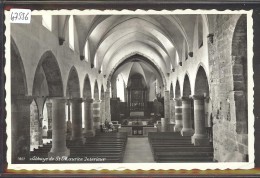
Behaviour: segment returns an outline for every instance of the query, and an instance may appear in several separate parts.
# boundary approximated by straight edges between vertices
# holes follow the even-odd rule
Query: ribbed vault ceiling
[[[111,75],[111,73],[119,63],[131,55],[138,54],[142,55],[151,60],[162,71],[165,76],[173,68],[177,65],[176,58],[176,51],[180,59],[184,56],[183,47],[186,46],[185,53],[193,52],[193,39],[196,20],[201,16],[203,20],[207,16],[204,16],[195,14],[193,15],[111,15],[94,15],[90,16],[82,15],[78,15],[74,16],[74,22],[78,37],[78,43],[80,55],[84,56],[84,49],[86,43],[88,40],[89,56],[85,56],[99,70],[106,76]],[[132,69],[129,68],[138,68],[139,73],[141,72],[139,68],[144,69],[144,64],[139,62],[138,64],[127,64],[124,69],[127,71],[122,71],[126,77]],[[146,68],[143,72],[145,76],[145,71],[148,72]]]

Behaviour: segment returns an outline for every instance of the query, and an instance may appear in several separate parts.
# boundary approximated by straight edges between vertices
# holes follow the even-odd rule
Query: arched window
[[[177,50],[176,51],[176,63],[179,64],[180,60],[179,61],[179,56]]]
[[[69,21],[69,45],[72,50],[74,50],[74,20],[73,16],[70,16]]]
[[[85,57],[85,59],[88,63],[89,59],[89,45],[88,41],[86,41],[85,47],[84,50],[85,55],[84,53]]]
[[[202,17],[200,16],[198,16],[198,46],[200,49],[203,45],[203,24]]]
[[[46,15],[42,15],[42,25],[48,29],[48,30],[52,31],[52,15],[44,14]]]

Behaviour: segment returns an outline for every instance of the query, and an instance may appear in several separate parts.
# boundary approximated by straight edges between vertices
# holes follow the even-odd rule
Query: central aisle
[[[123,163],[150,163],[154,162],[153,156],[152,153],[148,139],[148,137],[144,137],[136,138],[128,137],[128,139],[124,156]]]

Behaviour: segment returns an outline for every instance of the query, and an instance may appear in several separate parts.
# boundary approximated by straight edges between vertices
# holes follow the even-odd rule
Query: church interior
[[[11,133],[12,146],[11,151],[12,163],[48,163],[52,162],[87,163],[115,163],[156,162],[163,163],[185,162],[248,162],[248,127],[247,64],[247,16],[242,14],[159,14],[99,15],[69,15],[33,15],[30,24],[11,24],[10,50],[11,62]]]

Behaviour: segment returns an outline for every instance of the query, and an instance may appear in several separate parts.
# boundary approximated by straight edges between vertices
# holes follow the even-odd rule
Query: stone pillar
[[[72,121],[72,140],[77,142],[78,143],[82,143],[82,103],[82,99],[80,98],[74,98],[70,100],[71,105]]]
[[[117,98],[117,89],[116,82],[116,78],[111,80],[112,94],[112,98]]]
[[[175,121],[174,132],[179,132],[181,131],[183,127],[182,122],[182,103],[181,99],[176,98],[175,101]]]
[[[164,116],[168,121],[170,118],[170,92],[169,91],[165,91],[164,96]]]
[[[84,104],[85,114],[84,118],[85,122],[85,135],[86,137],[90,137],[94,136],[93,121],[93,99],[86,99]]]
[[[101,124],[104,123],[105,119],[105,100],[101,100],[100,107],[100,118]]]
[[[48,125],[47,138],[50,139],[52,138],[52,103],[48,101],[47,103],[46,101],[47,113],[48,121]]]
[[[161,118],[161,132],[168,132],[170,129],[170,119],[168,118]]]
[[[66,126],[66,140],[71,140],[72,136],[72,129],[71,114],[71,105],[70,100],[68,100],[66,101],[67,109],[67,115],[68,119],[66,122],[66,118],[65,116]]]
[[[48,154],[49,157],[65,156],[69,156],[70,155],[70,151],[66,146],[66,130],[65,107],[66,99],[60,98],[52,98],[52,119],[53,117],[52,126],[52,147],[49,153]]]
[[[175,107],[174,100],[172,99],[170,99],[170,122],[176,123],[175,122]]]
[[[204,99],[205,97],[201,95],[202,96],[195,95],[193,96],[194,104],[194,115],[195,129],[195,133],[192,137],[192,142],[195,146],[200,145],[208,145],[209,143],[209,141],[206,134],[205,123],[205,116]]]
[[[188,97],[182,97],[182,119],[183,127],[181,131],[182,136],[192,136],[194,134],[194,130],[192,129],[191,116],[191,99]]]
[[[100,102],[99,100],[95,100],[93,103],[93,122],[94,130],[100,130]]]
[[[12,148],[11,146],[12,152],[12,162],[14,162],[29,161],[30,151],[30,105],[32,101],[32,98],[26,97],[12,96],[11,107],[11,128],[12,136],[11,134],[12,140]],[[22,160],[18,159],[21,158]]]
[[[105,94],[105,119],[107,119],[110,123],[111,119],[111,115],[110,102],[110,91],[106,91]]]

